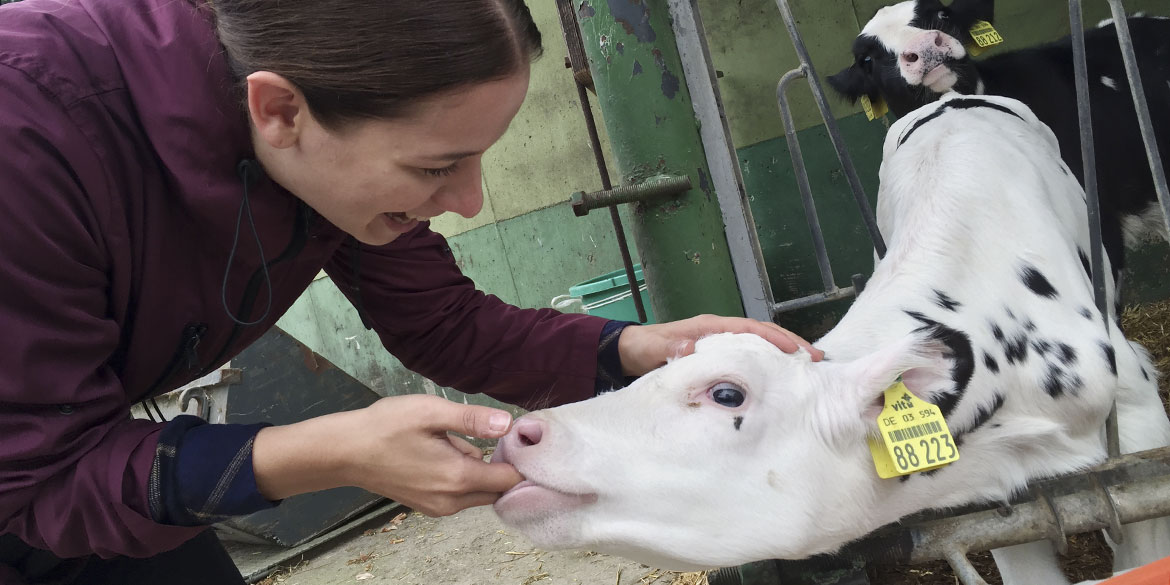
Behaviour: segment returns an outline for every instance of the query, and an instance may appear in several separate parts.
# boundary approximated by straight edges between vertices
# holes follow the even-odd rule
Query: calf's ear
[[[850,363],[838,374],[846,377],[843,385],[855,394],[849,398],[855,401],[855,412],[860,413],[863,419],[874,420],[882,408],[881,398],[884,392],[901,378],[912,391],[919,392],[934,390],[937,386],[946,384],[951,366],[947,347],[936,338],[920,333],[916,333],[905,337],[894,343]]]
[[[827,77],[828,84],[840,95],[854,104],[865,93],[864,88],[864,75],[854,64],[835,74]]]

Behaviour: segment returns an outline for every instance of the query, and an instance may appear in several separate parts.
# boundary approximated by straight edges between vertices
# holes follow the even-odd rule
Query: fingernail
[[[489,419],[489,429],[494,432],[502,432],[507,430],[511,422],[511,417],[508,413],[498,412],[491,415]]]

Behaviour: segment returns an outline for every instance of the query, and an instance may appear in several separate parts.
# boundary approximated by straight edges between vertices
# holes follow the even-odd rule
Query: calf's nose
[[[516,447],[527,447],[539,444],[547,428],[547,423],[539,419],[528,418],[526,417],[518,420],[514,423],[512,430],[516,437]]]
[[[537,456],[539,450],[529,448],[539,445],[542,439],[546,437],[548,427],[546,422],[537,418],[523,417],[516,420],[507,434],[501,437],[491,458],[491,462],[502,462],[514,464],[520,459],[528,457]]]

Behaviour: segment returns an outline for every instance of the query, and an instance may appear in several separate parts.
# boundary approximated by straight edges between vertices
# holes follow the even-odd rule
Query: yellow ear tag
[[[900,380],[884,392],[885,405],[878,419],[881,438],[869,437],[868,443],[879,477],[885,479],[938,468],[958,460],[959,454],[953,438],[938,407],[915,396]]]
[[[968,53],[972,56],[979,56],[989,47],[999,44],[1003,42],[1003,39],[990,22],[980,20],[975,22],[969,30],[969,33],[974,41],[974,45],[968,45],[965,47]]]
[[[878,99],[874,102],[866,95],[860,96],[860,102],[865,113],[869,121],[872,121],[887,114],[888,108],[884,100]]]

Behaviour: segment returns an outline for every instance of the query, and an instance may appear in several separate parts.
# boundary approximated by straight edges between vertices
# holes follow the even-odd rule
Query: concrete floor
[[[502,525],[489,506],[466,510],[450,517],[431,518],[399,508],[380,515],[285,563],[260,583],[264,585],[336,585],[356,583],[391,583],[403,585],[638,585],[696,583],[698,575],[661,571],[624,559],[583,551],[540,551]],[[245,573],[277,551],[232,544],[228,547]]]

